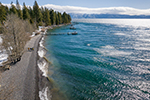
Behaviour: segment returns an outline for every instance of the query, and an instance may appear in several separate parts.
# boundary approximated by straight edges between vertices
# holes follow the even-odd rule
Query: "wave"
[[[103,46],[100,48],[94,48],[95,51],[101,54],[108,56],[121,56],[130,55],[133,53],[131,52],[126,52],[115,49],[113,46],[107,45],[108,46]]]
[[[122,36],[126,34],[122,33],[116,33],[113,35],[122,35]]]

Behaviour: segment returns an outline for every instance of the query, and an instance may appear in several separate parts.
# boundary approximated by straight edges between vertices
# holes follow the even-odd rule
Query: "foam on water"
[[[126,35],[123,33],[116,33],[113,35]]]
[[[107,45],[108,46],[103,46],[100,48],[94,48],[95,51],[101,54],[108,56],[123,56],[132,54],[132,52],[126,52],[119,50],[115,49],[113,46]]]

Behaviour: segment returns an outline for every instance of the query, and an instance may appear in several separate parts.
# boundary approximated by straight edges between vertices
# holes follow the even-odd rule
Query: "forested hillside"
[[[30,38],[31,35],[33,31],[35,31],[38,26],[49,26],[53,25],[66,24],[71,22],[71,18],[70,15],[65,12],[61,13],[53,10],[53,9],[44,8],[39,6],[36,0],[33,6],[34,7],[26,6],[26,4],[24,2],[22,7],[19,3],[18,0],[16,2],[16,4],[11,3],[11,7],[8,7],[0,3],[0,38],[2,39],[2,43],[0,43],[0,51],[3,51],[8,54],[8,58],[7,58],[9,62],[14,62],[19,61],[23,53],[24,47],[26,43]]]
[[[59,13],[61,12],[55,11],[52,9],[51,9],[40,7],[39,6],[37,2],[38,1],[35,1],[33,7],[27,7],[25,3],[23,3],[23,5],[22,9],[18,1],[18,0],[16,2],[16,4],[11,3],[11,7],[9,9],[6,5],[5,7],[1,2],[0,5],[0,19],[1,25],[4,25],[6,18],[6,17],[8,14],[12,14],[12,13],[17,15],[20,19],[27,20],[32,24],[36,24],[37,26],[42,25],[46,26],[53,25],[63,24],[71,22],[71,18],[70,15],[65,12],[63,14]]]

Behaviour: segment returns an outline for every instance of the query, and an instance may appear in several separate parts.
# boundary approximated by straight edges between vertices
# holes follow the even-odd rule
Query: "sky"
[[[68,13],[75,13],[97,14],[119,14],[136,15],[150,15],[150,0],[37,0],[38,4],[41,6],[46,7],[50,9],[52,8],[53,9],[57,11],[63,12],[66,11]],[[22,5],[24,1],[26,5],[33,6],[35,0],[18,0],[21,6]],[[11,2],[12,1],[15,5],[16,1],[17,0],[0,0],[1,3],[6,4],[10,4]]]
[[[80,7],[95,8],[110,7],[130,7],[138,9],[149,9],[150,7],[150,0],[37,0],[38,4],[41,5],[51,4],[63,6],[76,6]],[[27,6],[28,5],[32,6],[33,5],[35,0],[19,0],[19,3],[22,4],[24,3],[22,2],[25,2]],[[11,2],[11,1],[15,3],[16,3],[16,0],[0,0],[0,2],[4,3],[5,4],[10,4]]]

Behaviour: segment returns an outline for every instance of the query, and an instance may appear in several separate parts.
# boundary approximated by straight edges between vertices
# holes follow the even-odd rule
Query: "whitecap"
[[[87,46],[90,46],[92,44],[87,44]]]
[[[113,46],[107,45],[108,46],[103,46],[100,48],[94,48],[95,51],[101,54],[108,56],[123,56],[132,54],[132,52],[126,52],[119,50],[115,49]]]
[[[102,48],[109,49],[116,49],[112,46],[108,45],[104,46],[102,46]]]
[[[122,33],[114,33],[114,35],[122,35],[122,36],[126,34]]]
[[[150,42],[150,39],[144,39],[146,38],[142,39],[136,39],[143,42]]]
[[[145,50],[150,51],[150,47],[144,48],[146,47],[136,47],[133,49],[138,50]]]

